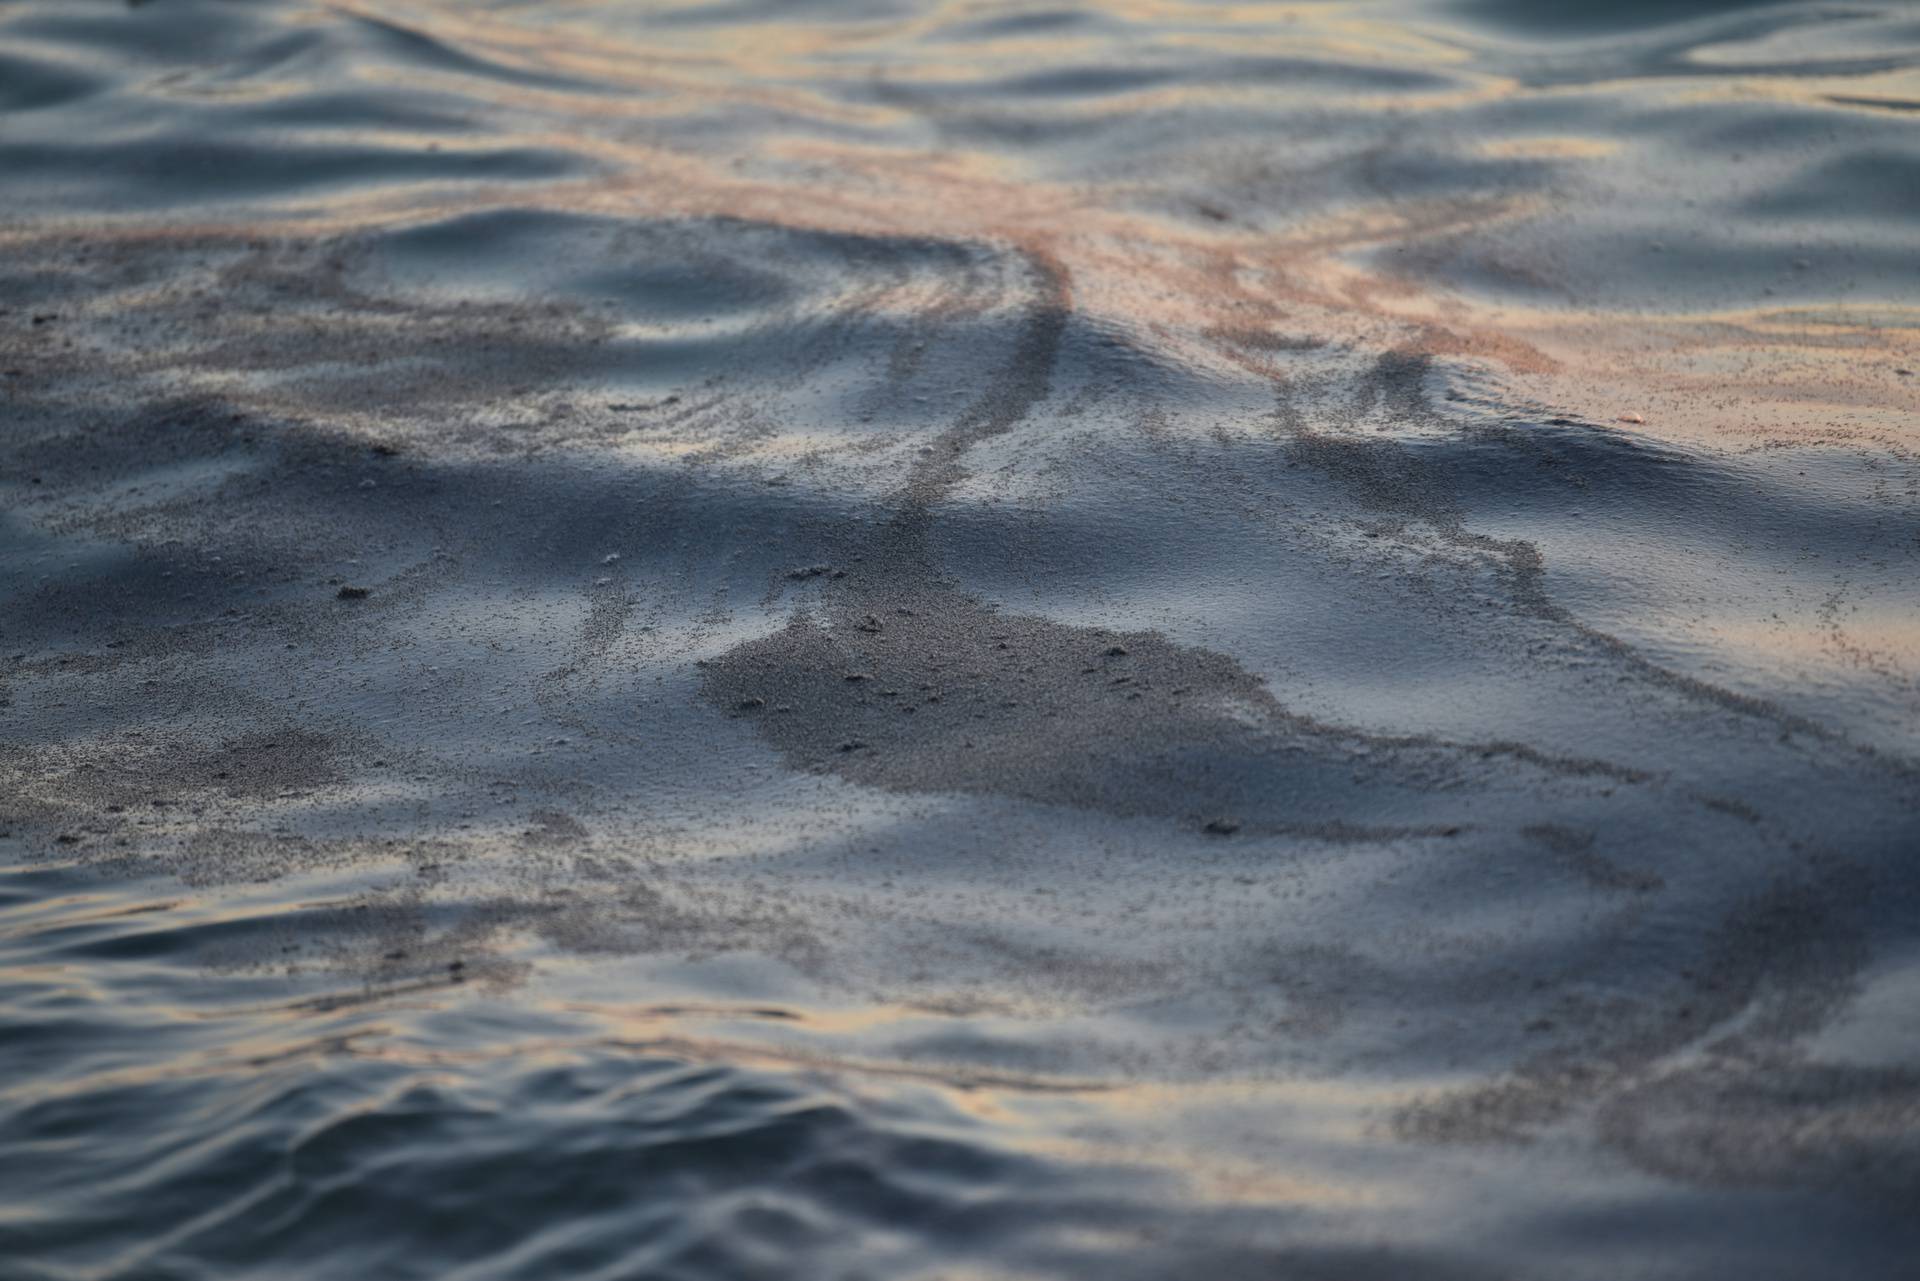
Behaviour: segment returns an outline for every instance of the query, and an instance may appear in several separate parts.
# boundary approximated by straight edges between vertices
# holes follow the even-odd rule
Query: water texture
[[[707,1278],[1907,1278],[1920,1242],[1920,10],[1904,3],[1407,0],[1249,5],[557,0],[8,0],[0,5],[0,1279]]]

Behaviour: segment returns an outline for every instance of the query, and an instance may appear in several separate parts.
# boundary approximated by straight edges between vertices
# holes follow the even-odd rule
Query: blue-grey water
[[[498,0],[0,1],[0,1280],[1343,1278],[1912,1278],[1920,1242],[1920,8],[1901,2],[1390,0],[1327,3]]]

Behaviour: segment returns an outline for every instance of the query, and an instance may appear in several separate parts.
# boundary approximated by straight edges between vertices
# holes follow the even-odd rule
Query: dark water
[[[1912,1275],[1920,1218],[1920,10],[1903,3],[1000,4],[10,0],[0,29],[0,1278],[1898,1278]]]

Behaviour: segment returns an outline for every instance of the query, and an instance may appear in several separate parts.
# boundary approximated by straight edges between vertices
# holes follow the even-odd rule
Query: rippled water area
[[[0,0],[0,1281],[1909,1281],[1920,1273],[1920,5],[1904,0],[706,0]]]

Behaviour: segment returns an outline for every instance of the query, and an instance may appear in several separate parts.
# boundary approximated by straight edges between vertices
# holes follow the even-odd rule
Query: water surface
[[[140,4],[11,0],[0,21],[0,1278],[1516,1278],[1907,1276],[1920,1180],[1920,461],[1920,15],[1908,4],[1411,0],[1342,4],[154,0]]]

